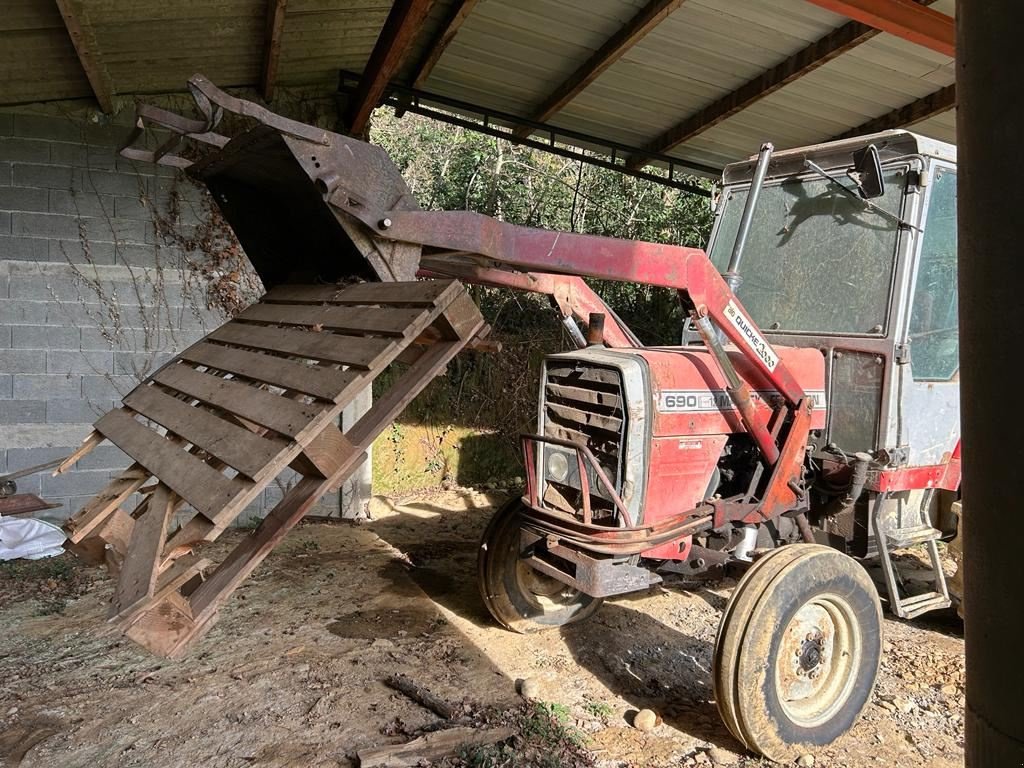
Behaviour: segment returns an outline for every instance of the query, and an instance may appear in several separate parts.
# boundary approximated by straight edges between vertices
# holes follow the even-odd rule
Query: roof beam
[[[836,139],[849,138],[912,125],[956,107],[956,92],[955,85],[950,85],[926,96],[864,123],[833,138]]]
[[[650,0],[631,20],[605,41],[603,45],[563,82],[546,97],[532,113],[531,120],[535,122],[544,122],[565,106],[682,4],[686,0]],[[515,134],[520,137],[527,135],[531,132],[527,126],[515,129]]]
[[[105,113],[110,114],[114,112],[114,89],[110,77],[99,56],[98,47],[83,4],[77,0],[55,0],[81,65],[100,108]]]
[[[953,17],[922,6],[913,0],[807,0],[815,5],[951,57],[955,56],[955,23]]]
[[[771,94],[880,34],[882,30],[853,20],[838,28],[761,74],[672,127],[644,147],[652,153],[664,153],[708,130]],[[646,163],[649,157],[638,155],[628,159],[626,166],[635,169]],[[937,0],[912,0],[915,5],[926,6]]]
[[[430,43],[423,57],[411,77],[413,88],[422,88],[428,78],[444,52],[455,37],[461,27],[477,4],[479,0],[457,0],[453,5],[444,24]]]
[[[400,67],[435,0],[395,0],[360,79],[359,86],[346,112],[346,122],[350,135],[361,136],[366,129],[371,112],[381,100],[389,82]]]
[[[264,55],[264,64],[261,76],[260,90],[264,101],[270,102],[273,98],[281,52],[281,40],[283,32],[287,0],[268,0]]]
[[[879,34],[878,30],[856,22],[850,22],[832,32],[770,69],[675,125],[646,145],[645,149],[653,154],[666,152],[708,130],[762,99],[873,37]],[[645,164],[648,158],[642,155],[631,157],[626,166],[634,169]]]

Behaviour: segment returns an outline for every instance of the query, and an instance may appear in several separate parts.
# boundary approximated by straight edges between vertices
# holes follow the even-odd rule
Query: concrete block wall
[[[202,273],[188,265],[203,262],[204,253],[185,253],[157,232],[153,211],[166,216],[172,188],[182,199],[176,230],[188,234],[201,219],[205,192],[186,182],[175,183],[173,171],[119,158],[116,150],[129,131],[126,125],[103,125],[38,110],[0,113],[0,475],[69,454],[89,432],[93,421],[110,409],[148,374],[174,354],[225,320],[223,313],[208,309]],[[44,516],[59,520],[71,515],[131,461],[107,443],[66,474],[55,478],[47,472],[17,481],[19,489],[63,505]],[[243,525],[260,516],[282,496],[282,485],[274,482],[239,520]],[[338,498],[327,497],[317,514],[338,513]]]

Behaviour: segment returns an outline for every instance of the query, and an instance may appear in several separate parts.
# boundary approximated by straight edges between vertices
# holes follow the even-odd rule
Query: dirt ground
[[[710,665],[718,616],[735,582],[692,586],[673,576],[651,591],[610,601],[585,624],[538,635],[519,636],[499,628],[487,618],[475,585],[476,540],[499,497],[452,490],[393,503],[379,498],[371,506],[375,519],[363,525],[308,523],[295,530],[225,607],[218,622],[187,658],[175,662],[155,658],[104,627],[105,605],[112,588],[104,573],[62,558],[0,567],[0,762],[30,768],[46,766],[355,766],[358,749],[405,740],[438,720],[437,716],[382,684],[385,677],[400,671],[446,699],[465,702],[484,719],[524,712],[516,682],[529,677],[540,683],[542,710],[580,750],[516,752],[538,734],[529,732],[502,751],[463,756],[476,766],[592,764],[604,766],[762,765],[746,754],[721,723],[712,699]],[[834,746],[814,754],[816,766],[959,766],[963,764],[963,628],[953,616],[910,623],[886,620],[886,652],[876,693],[859,724]],[[652,708],[664,722],[647,734],[629,727],[637,708]]]

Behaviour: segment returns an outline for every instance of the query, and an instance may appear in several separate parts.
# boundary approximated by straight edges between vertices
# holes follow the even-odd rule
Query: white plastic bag
[[[60,528],[48,522],[31,518],[8,518],[0,518],[0,561],[22,558],[27,559],[38,559],[60,555],[64,552],[63,545],[66,537]]]

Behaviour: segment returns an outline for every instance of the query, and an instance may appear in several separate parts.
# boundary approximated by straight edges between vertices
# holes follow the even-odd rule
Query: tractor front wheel
[[[831,548],[812,544],[793,544],[760,558],[747,572],[732,595],[722,618],[715,647],[713,678],[718,708],[728,728],[747,748],[779,762],[835,741],[854,724],[870,697],[876,681],[882,648],[881,609],[876,589],[864,569],[851,558]]]
[[[478,582],[482,598],[492,616],[505,627],[516,632],[527,633],[561,626],[586,619],[598,610],[604,599],[589,596],[584,593],[532,568],[521,557],[520,512],[523,502],[519,499],[512,499],[498,509],[483,534],[478,552]]]

